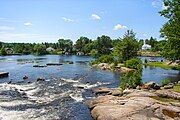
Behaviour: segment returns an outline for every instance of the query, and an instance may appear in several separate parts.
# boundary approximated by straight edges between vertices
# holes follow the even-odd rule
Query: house
[[[142,50],[146,50],[151,49],[151,45],[146,44],[146,43],[144,39],[144,43],[142,47]]]
[[[84,55],[84,53],[82,52],[77,52],[77,55]]]
[[[13,54],[14,52],[12,48],[5,48],[6,53],[9,54]]]
[[[48,52],[52,52],[56,50],[55,49],[51,47],[49,47],[45,50]]]

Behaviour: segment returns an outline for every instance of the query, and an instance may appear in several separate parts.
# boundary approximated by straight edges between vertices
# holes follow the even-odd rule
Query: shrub
[[[102,56],[98,58],[98,61],[102,63],[113,63],[114,61],[114,57],[111,55],[102,55]]]
[[[132,58],[134,59],[127,60],[125,63],[125,67],[126,67],[138,70],[142,69],[142,61],[138,58]]]
[[[122,89],[129,88],[137,88],[135,87],[141,84],[142,77],[141,79],[142,75],[142,64],[141,60],[137,58],[133,58],[133,59],[128,60],[125,62],[125,66],[129,68],[135,69],[135,71],[130,71],[132,72],[122,74],[121,79],[120,77],[121,82],[120,86]]]
[[[4,47],[2,47],[0,51],[0,55],[7,55],[7,54]]]
[[[97,50],[93,49],[92,49],[90,53],[93,58],[98,58],[100,56]]]
[[[146,63],[149,61],[146,59],[143,61]]]
[[[136,88],[136,86],[141,84],[142,77],[141,79],[142,75],[142,72],[138,70],[134,71],[132,71],[128,73],[125,73],[121,76],[120,81],[121,79],[120,87],[124,90],[126,88]]]
[[[95,60],[90,63],[92,64],[105,63],[113,63],[114,61],[114,57],[111,55],[102,55],[102,56]]]
[[[161,81],[162,86],[164,86],[170,83],[170,79],[168,78],[165,79]]]

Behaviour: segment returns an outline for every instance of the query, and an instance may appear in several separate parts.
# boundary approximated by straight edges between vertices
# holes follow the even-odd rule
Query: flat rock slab
[[[158,96],[154,93],[148,92],[149,91],[138,90],[134,90],[134,91],[128,94],[123,95],[122,97],[109,95],[101,96],[98,97],[94,99],[86,101],[86,103],[89,107],[91,110],[92,117],[96,120],[144,120],[162,120],[160,119],[167,120],[180,120],[180,107],[175,105],[167,104],[161,104],[156,100],[150,97],[154,96]]]

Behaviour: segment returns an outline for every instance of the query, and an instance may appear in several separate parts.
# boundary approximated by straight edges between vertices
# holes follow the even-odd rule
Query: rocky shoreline
[[[91,111],[91,113],[92,117],[96,120],[121,120],[119,119],[126,120],[179,120],[180,118],[180,93],[178,92],[173,91],[172,87],[159,87],[158,89],[153,86],[156,86],[153,81],[149,83],[145,84],[136,88],[137,89],[130,89],[120,90],[120,88],[109,88],[103,87],[94,89],[93,91],[97,96],[97,97],[91,100],[87,100],[86,103]]]
[[[134,69],[128,68],[123,66],[123,64],[119,64],[116,66],[114,66],[113,62],[112,64],[104,63],[98,63],[100,64],[96,64],[92,65],[93,68],[97,68],[103,70],[107,70],[116,71],[122,73],[126,73],[132,71],[134,71]]]

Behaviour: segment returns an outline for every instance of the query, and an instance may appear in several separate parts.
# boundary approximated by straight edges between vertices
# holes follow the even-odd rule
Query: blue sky
[[[0,0],[0,41],[7,42],[29,42],[33,43],[34,42],[38,43],[43,42],[56,42],[60,38],[67,38],[71,39],[75,41],[81,36],[86,36],[92,39],[95,39],[99,36],[103,35],[107,35],[113,38],[123,37],[123,35],[127,29],[133,29],[136,34],[136,38],[148,38],[152,36],[158,38],[160,34],[159,31],[162,26],[165,22],[165,19],[159,15],[158,11],[165,9],[163,5],[161,0]]]

